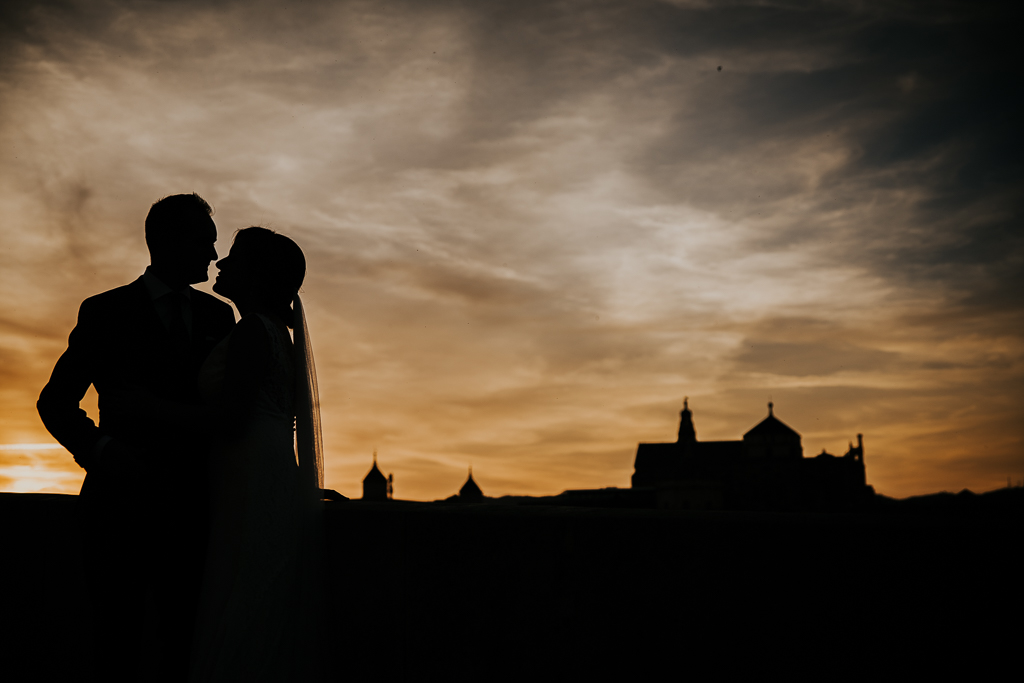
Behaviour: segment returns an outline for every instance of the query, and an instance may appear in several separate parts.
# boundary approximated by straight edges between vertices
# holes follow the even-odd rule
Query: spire
[[[388,500],[389,479],[380,471],[377,461],[375,448],[373,463],[370,470],[363,480],[363,500]]]
[[[376,458],[376,451],[374,454],[374,460],[370,470],[364,478],[364,485],[367,481],[378,482],[385,482],[386,478],[378,465]]]
[[[469,475],[467,480],[458,492],[459,500],[471,502],[479,502],[483,500],[484,496],[479,486],[474,480],[472,474],[472,467],[470,464],[469,469]]]
[[[768,403],[769,416],[773,416],[773,402],[770,400]]]
[[[678,434],[678,439],[677,443],[684,444],[691,444],[696,442],[696,438],[695,431],[692,420],[692,413],[688,407],[688,397],[684,397],[684,404],[683,409],[680,414],[680,424]]]

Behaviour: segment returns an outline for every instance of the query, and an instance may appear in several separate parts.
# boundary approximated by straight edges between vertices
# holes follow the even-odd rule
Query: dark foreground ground
[[[1024,489],[1008,489],[978,496],[944,494],[905,501],[880,500],[867,512],[829,515],[625,510],[510,504],[328,503],[330,576],[328,660],[337,681],[448,679],[507,680],[710,679],[783,675],[828,680],[878,675],[917,678],[927,671],[961,671],[971,676],[1020,666]],[[0,670],[2,680],[76,680],[91,635],[78,616],[85,595],[76,566],[75,496],[0,493],[3,649]]]

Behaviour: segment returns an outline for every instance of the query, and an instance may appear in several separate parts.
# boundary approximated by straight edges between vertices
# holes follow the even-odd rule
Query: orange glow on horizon
[[[682,397],[688,394],[700,440],[737,439],[762,418],[770,396],[781,419],[803,435],[804,455],[845,452],[847,442],[864,433],[868,484],[894,498],[962,488],[987,491],[1024,477],[1024,342],[1017,287],[1020,257],[1013,192],[992,181],[948,185],[972,168],[1000,169],[998,158],[974,158],[976,130],[955,129],[916,149],[919,118],[957,83],[877,65],[853,32],[837,47],[766,32],[764,40],[739,42],[724,28],[706,40],[667,40],[641,6],[594,11],[584,23],[518,15],[495,27],[479,9],[426,4],[397,13],[373,3],[326,4],[305,14],[268,4],[255,12],[213,7],[182,17],[163,5],[124,11],[115,1],[81,16],[73,6],[25,14],[26,28],[5,38],[0,175],[3,253],[0,282],[0,444],[0,491],[77,491],[84,474],[64,450],[13,446],[53,443],[35,412],[35,400],[66,343],[82,298],[135,280],[149,263],[142,228],[149,205],[167,194],[196,191],[214,204],[222,257],[235,229],[260,223],[292,236],[308,256],[303,294],[319,371],[328,487],[358,498],[374,449],[400,500],[442,500],[459,490],[469,466],[485,495],[549,495],[568,489],[629,486],[637,443],[674,440]],[[92,390],[85,409],[97,414]]]

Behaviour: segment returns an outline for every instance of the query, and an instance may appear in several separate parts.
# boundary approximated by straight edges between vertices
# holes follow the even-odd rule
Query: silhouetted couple
[[[230,305],[188,286],[207,280],[218,234],[207,202],[195,194],[168,196],[152,206],[144,227],[152,263],[137,281],[84,300],[68,343],[37,403],[44,425],[87,472],[80,497],[84,550],[82,583],[93,599],[93,623],[81,625],[83,637],[93,638],[96,675],[101,680],[256,681],[312,680],[318,677],[318,638],[322,562],[320,504],[322,466],[314,365],[298,291],[305,276],[305,260],[299,247],[288,238],[258,226],[237,231],[229,255],[219,262],[214,291],[234,302],[241,317],[236,325]],[[90,384],[98,391],[100,416],[98,427],[79,406]]]

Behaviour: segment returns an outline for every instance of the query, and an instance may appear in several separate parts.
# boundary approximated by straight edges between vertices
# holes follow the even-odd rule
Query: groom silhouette
[[[204,359],[235,324],[231,306],[188,285],[208,280],[209,263],[216,259],[216,229],[209,204],[196,194],[168,196],[152,205],[144,226],[152,264],[132,283],[85,299],[66,348],[36,404],[44,425],[87,472],[79,499],[83,544],[83,578],[92,600],[92,629],[81,634],[94,640],[95,667],[103,680],[185,680],[188,672],[188,658],[201,582],[207,532],[205,447],[184,424],[174,429],[128,409],[122,397],[140,390],[177,404],[199,404],[197,378]],[[97,388],[100,416],[98,427],[79,406],[90,384]]]

